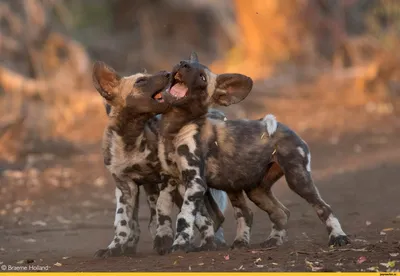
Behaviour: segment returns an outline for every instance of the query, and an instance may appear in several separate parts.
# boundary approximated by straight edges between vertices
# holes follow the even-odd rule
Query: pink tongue
[[[179,84],[175,84],[172,88],[171,86],[170,92],[172,95],[178,98],[181,98],[185,96],[187,92],[188,89],[187,89],[186,85],[177,83]]]

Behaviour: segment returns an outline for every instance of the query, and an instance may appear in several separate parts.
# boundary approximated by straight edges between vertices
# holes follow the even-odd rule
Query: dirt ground
[[[289,190],[284,180],[280,180],[274,187],[276,195],[292,211],[289,223],[289,242],[278,248],[261,249],[258,245],[269,235],[270,223],[265,213],[250,204],[255,214],[252,235],[252,249],[239,251],[224,250],[213,252],[178,253],[162,256],[152,252],[152,243],[147,228],[149,212],[145,200],[141,198],[140,220],[142,231],[137,255],[133,256],[104,259],[93,259],[94,251],[108,246],[113,234],[114,198],[113,185],[103,165],[98,144],[78,150],[66,157],[49,154],[32,155],[21,162],[13,165],[1,166],[0,175],[0,265],[24,266],[33,265],[46,266],[49,271],[270,271],[398,271],[400,267],[400,125],[397,118],[373,120],[364,129],[338,135],[335,129],[331,129],[317,139],[305,130],[301,134],[309,143],[312,155],[312,167],[314,179],[323,197],[332,207],[352,241],[351,245],[335,249],[328,247],[328,237],[324,226],[318,219],[312,208],[303,200]],[[227,242],[232,243],[236,229],[232,211],[229,206],[224,226]]]

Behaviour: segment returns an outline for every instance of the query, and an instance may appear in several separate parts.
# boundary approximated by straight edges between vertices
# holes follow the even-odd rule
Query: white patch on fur
[[[193,216],[190,212],[186,210],[191,210],[195,209],[194,202],[189,202],[189,204],[184,204],[180,213],[178,214],[177,219],[177,224],[180,219],[184,219],[185,221],[189,226],[182,231],[182,233],[186,233],[189,237],[189,243],[193,238],[194,234],[194,230],[193,225],[194,227],[195,216]],[[178,235],[181,233],[177,233],[177,237],[174,241],[173,246],[176,245],[183,245],[187,243],[188,241],[183,238],[183,235]]]
[[[271,136],[275,133],[277,128],[277,123],[275,115],[269,114],[263,118],[263,121],[266,125],[269,136]]]
[[[245,219],[244,217],[239,217],[237,220],[237,228],[235,240],[242,241],[244,241],[248,243],[250,242],[250,227],[246,224]],[[236,208],[235,208],[233,209],[238,209]]]
[[[307,155],[307,163],[306,168],[308,172],[311,172],[311,155],[309,152]]]
[[[163,215],[170,215],[170,213],[173,207],[173,203],[171,193],[177,188],[172,185],[168,184],[167,187],[160,191],[159,197],[156,204],[156,209],[159,210],[163,211],[162,214]]]
[[[165,236],[173,237],[173,230],[170,221],[165,221],[163,225],[158,224],[158,216],[160,215],[167,216],[171,218],[171,216],[173,205],[173,199],[171,195],[171,193],[177,188],[169,183],[168,183],[167,187],[160,191],[156,206],[157,221],[157,225],[156,236],[162,237]]]
[[[128,198],[129,209],[127,205],[120,203],[120,198],[122,195],[122,191],[118,188],[115,189],[116,202],[115,221],[114,219],[115,233],[114,238],[120,239],[119,244],[123,245],[128,243],[128,239],[134,237],[133,245],[131,246],[136,246],[135,242],[137,242],[140,232],[138,222],[134,221],[132,223],[132,212],[135,205],[136,196],[139,191],[138,186],[134,183],[128,182],[131,196],[132,197]],[[110,249],[116,247],[116,244],[113,238],[113,240],[108,247]],[[124,231],[127,235],[124,237],[118,234]],[[123,213],[118,213],[118,209],[123,208]],[[126,220],[126,225],[121,225],[122,220]],[[132,225],[133,229],[130,228],[129,225]]]
[[[175,136],[174,140],[174,144],[176,149],[181,145],[187,145],[189,148],[189,150],[192,154],[196,149],[196,144],[194,138],[198,131],[198,126],[195,124],[188,124],[181,128],[177,135]]]
[[[170,174],[171,174],[170,169],[169,171],[169,166],[168,166],[165,154],[165,147],[163,139],[159,139],[158,148],[158,155],[161,165],[162,169]]]
[[[173,142],[176,150],[183,145],[188,146],[189,152],[194,154],[196,147],[196,142],[194,137],[197,133],[197,125],[193,124],[190,124],[183,127],[175,137]],[[196,177],[199,173],[199,167],[193,167],[189,166],[188,161],[185,156],[179,156],[177,152],[170,154],[170,158],[176,162],[179,168],[171,169],[170,167],[170,173],[173,173],[174,177],[181,178],[180,173],[184,170],[190,169],[196,171]],[[188,183],[183,183],[184,187]]]
[[[305,157],[306,155],[302,147],[297,147],[297,149],[302,157]]]
[[[267,240],[272,239],[278,240],[277,241],[277,245],[282,245],[288,239],[287,236],[287,231],[285,230],[277,230],[273,228],[272,229],[269,236]]]
[[[202,233],[203,238],[200,243],[200,246],[204,246],[202,245],[206,244],[206,239],[210,237],[214,237],[214,228],[211,224],[211,226],[208,226],[207,229],[203,230]],[[200,228],[205,225],[207,221],[211,221],[212,223],[212,220],[207,217],[203,216],[199,213],[197,213],[196,218],[196,225],[200,226],[198,227]]]
[[[196,216],[193,215],[193,209],[194,211],[196,207],[194,201],[190,201],[188,197],[192,197],[195,194],[200,191],[204,191],[204,187],[200,185],[194,185],[191,187],[187,188],[185,194],[184,198],[184,202],[188,202],[190,204],[183,204],[180,212],[177,217],[177,224],[180,219],[184,219],[185,221],[189,226],[182,231],[182,233],[186,233],[189,237],[189,241],[185,240],[183,236],[178,233],[173,245],[183,245],[187,243],[187,242],[191,242],[194,236],[194,224]],[[212,232],[214,232],[213,229]]]
[[[340,235],[346,236],[346,235],[342,229],[340,224],[337,218],[331,213],[326,221],[326,226],[331,228],[332,230],[329,236],[333,236],[335,237],[342,236]]]
[[[125,205],[122,205],[119,201],[119,200],[122,195],[122,193],[120,189],[118,188],[115,189],[116,205],[115,218],[114,222],[114,226],[116,227],[118,223],[121,219],[121,214],[118,214],[117,211],[119,208],[123,208],[124,209],[124,213],[122,214],[126,214],[126,209]]]
[[[119,199],[122,195],[122,192],[117,186],[115,190],[115,194],[117,205],[119,200]]]
[[[181,194],[181,196],[183,200],[186,191],[186,187],[181,183],[178,185],[178,189],[180,196]]]

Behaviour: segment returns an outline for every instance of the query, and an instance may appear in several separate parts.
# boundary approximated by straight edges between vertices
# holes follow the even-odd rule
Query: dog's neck
[[[160,133],[164,138],[173,137],[186,125],[191,123],[202,124],[206,118],[207,113],[207,109],[205,109],[205,112],[193,112],[190,110],[174,107],[166,113],[162,115],[161,123],[160,128]]]
[[[138,139],[143,136],[147,122],[154,116],[151,114],[136,114],[132,113],[129,109],[124,109],[112,116],[110,126],[109,126],[117,135],[121,137],[123,142],[127,145],[133,146],[137,144]]]

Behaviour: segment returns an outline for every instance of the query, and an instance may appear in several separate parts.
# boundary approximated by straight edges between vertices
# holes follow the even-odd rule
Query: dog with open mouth
[[[245,200],[243,191],[251,201],[268,214],[273,225],[270,234],[261,246],[268,247],[282,244],[287,238],[287,224],[290,212],[273,194],[271,188],[276,181],[284,176],[291,189],[313,206],[318,216],[327,227],[330,245],[345,245],[350,241],[342,229],[338,219],[334,216],[330,206],[323,200],[311,177],[311,155],[307,144],[296,133],[286,126],[276,121],[275,117],[270,114],[259,120],[213,120],[205,116],[211,104],[226,106],[240,102],[248,95],[252,88],[253,82],[249,77],[239,74],[214,74],[205,66],[199,63],[197,56],[194,52],[189,60],[182,61],[173,68],[169,87],[163,93],[163,99],[172,106],[162,117],[160,127],[159,157],[164,171],[181,179],[186,187],[183,204],[176,223],[177,232],[171,250],[190,250],[190,242],[192,238],[194,221],[201,211],[198,207],[208,186],[209,187],[226,191],[233,207],[237,225],[237,233],[231,248],[249,247],[253,215]],[[210,227],[205,241],[213,244],[213,233]],[[164,188],[170,192],[177,187],[167,186]],[[162,210],[163,213],[170,213],[170,210]],[[160,196],[165,192],[161,189]]]
[[[109,118],[109,123],[105,130],[103,138],[103,149],[104,163],[111,174],[116,185],[116,209],[114,225],[115,229],[114,238],[106,249],[100,249],[95,253],[95,257],[103,257],[116,256],[135,253],[139,239],[140,233],[138,218],[139,210],[139,187],[143,186],[146,194],[151,215],[148,227],[154,241],[157,224],[155,218],[157,213],[156,206],[159,195],[159,185],[165,186],[172,181],[169,177],[161,174],[161,167],[158,157],[158,137],[160,117],[155,115],[165,113],[171,107],[163,100],[162,93],[169,82],[169,73],[164,71],[153,75],[149,74],[139,73],[126,77],[121,77],[114,69],[102,62],[96,62],[93,67],[93,84],[105,101],[106,112]],[[222,228],[219,228],[224,219],[223,213],[226,207],[227,198],[225,192],[212,190],[206,194],[205,200],[208,213],[218,229],[217,243],[225,244]],[[180,208],[182,204],[182,198],[178,189],[170,194],[170,200]],[[217,116],[224,117],[223,112],[213,111],[209,115],[214,118]]]

